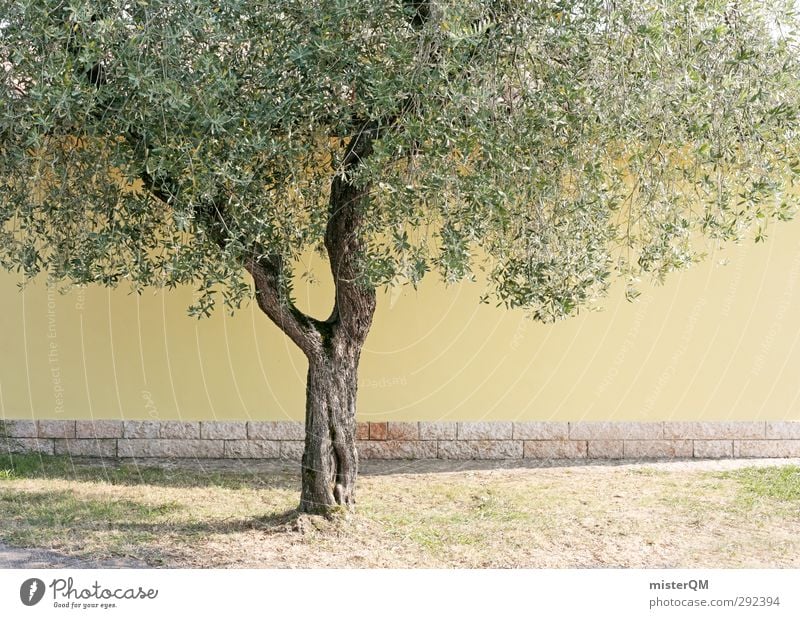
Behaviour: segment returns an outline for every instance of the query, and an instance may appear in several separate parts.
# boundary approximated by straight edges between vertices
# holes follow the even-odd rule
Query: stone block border
[[[662,459],[779,458],[800,457],[800,421],[662,422],[358,422],[356,443],[363,459],[536,460],[569,459]],[[303,449],[304,424],[298,421],[148,421],[0,420],[0,453],[35,453],[112,458],[151,458],[300,459]]]

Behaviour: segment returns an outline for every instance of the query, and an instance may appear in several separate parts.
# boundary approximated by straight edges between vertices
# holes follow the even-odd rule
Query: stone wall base
[[[670,422],[360,422],[357,426],[358,452],[363,459],[438,459],[461,460],[486,459],[609,459],[766,458],[800,457],[800,421]],[[88,457],[127,458],[206,458],[299,460],[303,452],[304,423],[283,421],[218,422],[134,421],[0,420],[0,453],[39,453]]]

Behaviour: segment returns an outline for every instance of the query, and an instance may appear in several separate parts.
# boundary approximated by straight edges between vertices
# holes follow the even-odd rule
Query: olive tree
[[[197,292],[190,314],[205,315],[220,303],[233,311],[250,298],[301,349],[309,361],[300,511],[327,513],[353,504],[357,464],[355,422],[358,363],[382,286],[415,284],[433,270],[447,283],[478,276],[487,282],[484,300],[527,311],[531,318],[549,322],[596,304],[615,278],[627,282],[630,296],[644,273],[658,279],[699,259],[705,243],[763,235],[769,218],[788,218],[794,209],[791,185],[798,171],[798,63],[793,2],[743,0],[278,0],[263,3],[223,0],[0,0],[0,261],[30,279],[41,272],[61,287],[90,284],[133,287],[193,285]],[[313,317],[300,310],[292,299],[298,258],[310,250],[326,257],[335,289],[330,316]]]

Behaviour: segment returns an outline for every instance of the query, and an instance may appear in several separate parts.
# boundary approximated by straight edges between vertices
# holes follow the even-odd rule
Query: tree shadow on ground
[[[182,488],[222,487],[232,489],[281,489],[300,491],[300,465],[298,461],[278,460],[227,459],[149,459],[79,458],[33,454],[19,455],[0,455],[0,478],[22,478],[61,479],[82,482],[94,482],[133,486],[143,485]],[[603,468],[610,469],[640,469],[667,470],[673,467],[704,467],[710,464],[715,468],[741,467],[742,460],[706,460],[690,458],[671,459],[583,459],[455,460],[362,460],[359,465],[359,474],[364,477],[511,470],[546,470]],[[800,460],[763,460],[749,459],[746,464],[754,466],[794,463]]]
[[[73,557],[94,556],[95,541],[104,548],[103,554],[129,557],[132,546],[137,559],[148,559],[148,548],[161,542],[166,537],[181,540],[177,547],[196,539],[205,539],[210,536],[232,534],[255,530],[267,534],[302,532],[308,527],[307,516],[301,514],[295,509],[277,509],[258,516],[193,518],[190,505],[173,501],[155,504],[124,498],[109,497],[105,499],[78,495],[68,490],[30,491],[0,486],[0,509],[4,514],[4,530],[0,535],[3,540],[16,547],[49,548]]]
[[[698,460],[684,458],[667,460],[649,459],[549,459],[475,460],[367,460],[360,463],[360,476],[375,476],[464,472],[474,472],[498,470],[525,470],[579,468],[621,468],[669,462],[684,463]]]
[[[80,482],[92,482],[130,486],[149,485],[159,487],[185,488],[222,487],[230,489],[276,489],[299,490],[299,464],[292,462],[278,461],[218,460],[131,460],[96,458],[73,458],[66,456],[53,456],[34,454],[0,456],[0,472],[7,478],[58,479]]]
[[[233,489],[283,489],[300,491],[300,462],[283,460],[215,459],[146,459],[76,458],[32,454],[0,456],[0,472],[11,470],[13,476],[21,478],[42,478],[92,482],[103,482],[115,485],[149,485],[161,487],[223,487]],[[359,473],[362,477],[510,470],[562,469],[571,468],[623,468],[650,465],[701,463],[698,459],[551,459],[547,460],[527,459],[505,460],[375,460],[361,460]]]

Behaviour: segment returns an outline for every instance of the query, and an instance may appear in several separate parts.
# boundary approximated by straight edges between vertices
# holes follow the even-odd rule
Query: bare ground
[[[44,461],[41,470],[0,479],[0,541],[0,566],[20,566],[20,547],[36,547],[27,566],[153,566],[201,568],[258,567],[501,567],[559,568],[564,567],[800,567],[800,460],[742,460],[655,462],[364,462],[359,483],[357,514],[333,521],[294,514],[299,488],[297,464],[274,462],[140,461],[138,465],[73,460],[57,465]]]

